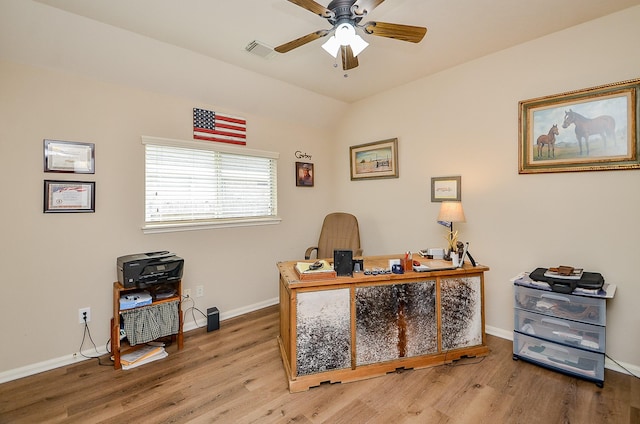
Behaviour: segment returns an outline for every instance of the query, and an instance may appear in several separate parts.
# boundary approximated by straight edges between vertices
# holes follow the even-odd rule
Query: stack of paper
[[[311,262],[296,262],[296,270],[301,273],[314,273],[333,272],[334,268],[325,260],[316,261],[320,264],[320,267],[311,270],[311,266],[315,263]]]
[[[133,308],[152,304],[152,297],[148,291],[129,293],[120,297],[120,310],[132,309]]]
[[[141,346],[121,356],[120,360],[123,370],[131,369],[150,362],[167,357],[168,355],[163,346],[157,346],[141,345]]]

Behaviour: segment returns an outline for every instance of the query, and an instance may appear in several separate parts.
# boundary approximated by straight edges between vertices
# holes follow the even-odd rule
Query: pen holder
[[[414,268],[412,268],[413,264],[413,261],[411,257],[409,257],[403,260],[403,267],[405,271],[406,272],[410,271]]]

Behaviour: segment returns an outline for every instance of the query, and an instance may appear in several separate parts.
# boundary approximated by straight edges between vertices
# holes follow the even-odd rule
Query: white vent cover
[[[246,51],[259,56],[263,58],[268,59],[272,58],[276,54],[273,48],[259,41],[254,40],[245,47]]]

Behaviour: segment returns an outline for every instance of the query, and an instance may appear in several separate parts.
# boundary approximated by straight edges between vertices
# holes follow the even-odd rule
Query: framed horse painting
[[[638,169],[640,165],[639,152],[640,143],[637,130],[640,79],[637,79],[527,100],[519,102],[519,174],[582,171]]]

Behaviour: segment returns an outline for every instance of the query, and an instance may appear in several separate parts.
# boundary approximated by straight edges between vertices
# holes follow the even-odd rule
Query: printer
[[[117,258],[117,263],[118,281],[126,288],[145,288],[151,285],[158,284],[180,280],[182,277],[184,260],[173,253],[166,251],[144,253],[127,255]]]

